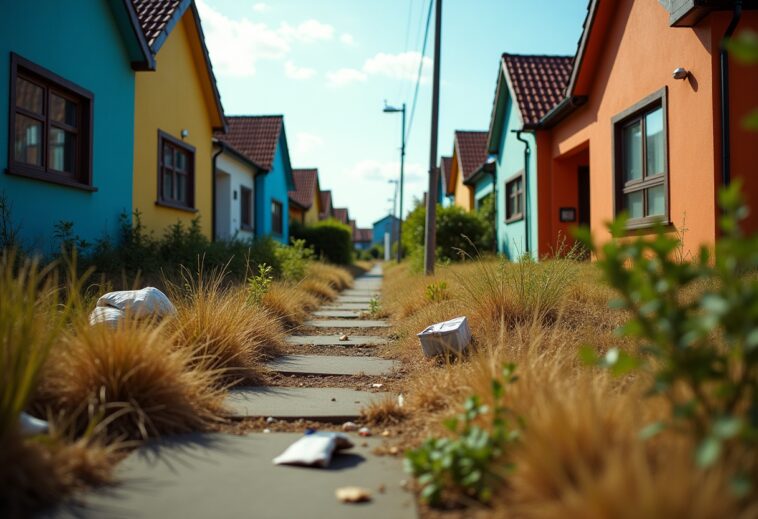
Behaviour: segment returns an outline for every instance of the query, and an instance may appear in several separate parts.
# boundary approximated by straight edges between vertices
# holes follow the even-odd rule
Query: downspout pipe
[[[516,138],[525,145],[524,154],[524,184],[523,188],[524,200],[524,214],[525,236],[525,253],[531,253],[530,244],[529,210],[529,193],[528,189],[529,181],[529,161],[531,150],[529,141],[523,138],[522,133],[526,130],[522,129],[520,130],[510,130],[516,134]]]
[[[742,13],[742,0],[736,0],[732,18],[723,36],[720,51],[720,78],[721,100],[721,135],[722,157],[722,183],[724,187],[728,186],[731,181],[731,146],[730,123],[729,70],[729,56],[726,44],[733,34],[740,20]]]
[[[493,252],[496,253],[498,252],[498,239],[497,232],[498,214],[497,207],[498,209],[497,199],[497,169],[493,166],[490,171],[485,171],[490,174],[492,178],[492,194],[494,207],[493,216],[494,220],[493,224],[495,231],[495,237],[493,245]]]
[[[212,166],[211,191],[212,195],[211,226],[211,239],[215,242],[217,237],[216,224],[217,217],[216,216],[217,209],[216,196],[216,184],[217,162],[218,157],[225,149],[225,145],[222,141],[214,139],[214,144],[218,144],[219,148],[212,156]]]

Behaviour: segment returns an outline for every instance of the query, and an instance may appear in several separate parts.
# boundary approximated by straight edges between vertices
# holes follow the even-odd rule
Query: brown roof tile
[[[373,239],[373,228],[356,228],[353,235],[353,241],[357,243],[370,243]]]
[[[322,208],[322,212],[319,217],[323,219],[329,218],[333,216],[333,211],[331,190],[320,191],[321,204]]]
[[[484,131],[465,131],[457,130],[455,133],[455,144],[464,180],[468,179],[487,159],[487,142],[488,132]]]
[[[306,210],[310,209],[313,204],[314,198],[314,193],[317,185],[318,169],[310,168],[312,169],[292,169],[295,186],[295,190],[289,192],[289,199],[301,207]]]
[[[267,171],[271,170],[283,124],[283,116],[227,116],[228,127],[226,133],[216,132],[215,137],[222,141],[226,142],[245,155],[262,169]]]
[[[450,188],[450,177],[452,166],[452,157],[447,157],[443,156],[440,163],[441,173],[444,179],[444,186],[446,190],[446,194],[452,194]]]
[[[151,48],[152,48],[159,36],[166,30],[168,25],[182,4],[188,3],[181,0],[131,0],[133,4],[146,39]]]
[[[349,225],[349,216],[347,208],[334,208],[334,218],[346,225]]]
[[[515,55],[506,53],[502,56],[525,125],[532,125],[538,123],[540,119],[562,100],[572,71],[573,57],[567,56]]]

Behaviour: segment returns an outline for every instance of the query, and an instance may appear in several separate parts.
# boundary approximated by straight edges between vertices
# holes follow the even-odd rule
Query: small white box
[[[446,353],[453,353],[458,354],[465,350],[471,341],[472,336],[466,317],[458,317],[451,320],[435,324],[428,327],[417,335],[419,337],[424,354],[428,357],[434,356]]]

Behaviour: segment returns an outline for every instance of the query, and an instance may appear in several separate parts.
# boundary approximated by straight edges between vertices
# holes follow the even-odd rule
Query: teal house
[[[269,236],[284,244],[289,244],[289,191],[295,190],[295,186],[283,118],[280,114],[272,116],[227,116],[228,127],[226,133],[216,133],[216,138],[231,145],[259,168],[254,183],[254,217],[253,228],[256,237]]]
[[[16,245],[28,250],[46,254],[56,251],[55,229],[68,228],[72,234],[90,243],[107,236],[115,238],[121,213],[130,214],[132,205],[135,70],[154,69],[154,62],[140,27],[131,0],[93,0],[85,2],[62,2],[58,0],[3,1],[0,6],[0,188],[3,210],[3,245],[15,238]]]
[[[443,207],[450,207],[453,203],[453,193],[448,192],[448,187],[450,184],[452,165],[452,157],[448,156],[442,156],[440,162],[437,180],[437,203]]]
[[[492,157],[470,179],[486,175],[484,170],[494,168],[494,187],[496,195],[497,243],[498,251],[514,260],[525,254],[538,258],[539,216],[537,204],[539,184],[538,153],[550,153],[549,149],[539,150],[536,134],[539,130],[539,120],[562,100],[572,67],[572,57],[502,54],[486,149]]]

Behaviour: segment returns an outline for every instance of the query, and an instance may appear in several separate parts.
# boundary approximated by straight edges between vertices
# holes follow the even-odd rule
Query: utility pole
[[[402,108],[402,126],[401,149],[400,176],[400,181],[399,190],[400,194],[399,205],[398,237],[397,258],[397,262],[400,263],[402,259],[402,234],[403,216],[404,218],[403,209],[404,177],[404,162],[406,150],[406,103],[403,103]]]
[[[442,0],[436,0],[435,27],[435,40],[434,55],[431,135],[429,173],[429,183],[427,195],[425,231],[425,271],[427,275],[433,275],[435,266],[436,240],[436,202],[437,172],[437,153],[440,83],[441,41]]]

